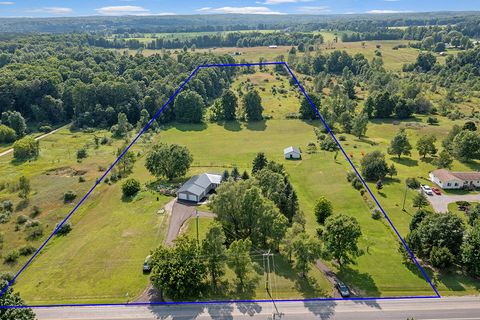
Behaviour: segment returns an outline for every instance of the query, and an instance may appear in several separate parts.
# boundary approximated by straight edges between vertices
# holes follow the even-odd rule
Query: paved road
[[[442,319],[469,320],[480,319],[480,297],[463,297],[457,298],[398,300],[344,301],[294,302],[286,302],[276,303],[280,315],[274,319],[293,319],[308,320],[312,319],[359,320],[405,320],[409,317],[413,317],[417,320],[438,320]],[[263,302],[257,303],[187,305],[163,306],[141,306],[79,307],[38,308],[34,310],[40,320],[81,320],[85,319],[94,320],[149,320],[158,319],[179,320],[196,319],[200,320],[241,319],[273,319],[272,315],[275,310],[272,303]]]
[[[448,212],[448,206],[449,204],[457,201],[480,202],[480,194],[453,195],[447,195],[443,194],[439,196],[440,195],[427,196],[427,197],[433,208],[436,212],[440,213],[444,212]]]
[[[64,127],[59,127],[61,128],[58,128],[42,135],[35,138],[35,140],[40,140],[56,132],[62,128]],[[4,156],[12,152],[13,152],[13,148],[8,149],[0,153],[0,157]]]

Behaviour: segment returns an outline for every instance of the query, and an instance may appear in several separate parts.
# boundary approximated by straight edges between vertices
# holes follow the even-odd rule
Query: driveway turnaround
[[[446,194],[439,195],[427,196],[428,199],[432,206],[435,211],[439,213],[443,213],[448,212],[448,205],[457,201],[480,202],[480,193],[475,194],[459,195],[444,195]]]

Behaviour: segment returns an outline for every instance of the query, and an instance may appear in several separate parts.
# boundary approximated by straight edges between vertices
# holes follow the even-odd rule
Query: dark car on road
[[[350,293],[351,294],[349,289],[343,282],[338,281],[335,285],[336,289],[339,291],[340,295],[344,298],[350,297]]]

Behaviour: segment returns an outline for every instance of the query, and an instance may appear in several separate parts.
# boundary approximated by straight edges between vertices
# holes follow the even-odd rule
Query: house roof
[[[301,153],[299,149],[297,147],[291,146],[284,149],[284,154],[287,154],[292,152],[300,154]]]
[[[443,169],[440,169],[432,171],[433,176],[434,175],[441,180],[445,181],[457,179],[460,180],[480,180],[480,172],[450,172],[449,170]]]
[[[193,176],[179,188],[178,193],[183,192],[187,192],[199,196],[208,189],[211,184],[220,184],[221,180],[222,180],[222,176],[216,174],[205,173]]]

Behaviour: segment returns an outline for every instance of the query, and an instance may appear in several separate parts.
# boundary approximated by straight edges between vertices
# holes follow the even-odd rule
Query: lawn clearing
[[[345,176],[350,167],[340,155],[335,162],[332,153],[320,151],[314,154],[303,154],[303,161],[287,161],[283,159],[283,148],[292,145],[305,149],[308,142],[315,141],[313,127],[321,124],[317,122],[308,123],[300,120],[269,120],[264,122],[234,125],[230,124],[189,125],[181,124],[164,128],[158,137],[159,141],[184,145],[188,147],[194,156],[194,173],[205,171],[212,172],[211,167],[219,168],[237,166],[240,170],[251,169],[251,162],[257,152],[265,152],[267,158],[284,164],[298,195],[301,208],[305,213],[307,220],[307,231],[314,236],[317,226],[313,214],[313,207],[319,196],[324,195],[333,202],[335,212],[348,214],[356,217],[360,222],[363,233],[360,244],[364,254],[356,260],[358,264],[338,270],[342,279],[366,296],[386,296],[432,294],[432,290],[424,279],[414,271],[408,270],[402,263],[402,258],[397,251],[398,239],[386,222],[373,220],[370,216],[370,211],[359,193],[350,186],[346,180]],[[322,289],[326,292],[332,289],[328,286]],[[235,130],[229,129],[233,126]]]

